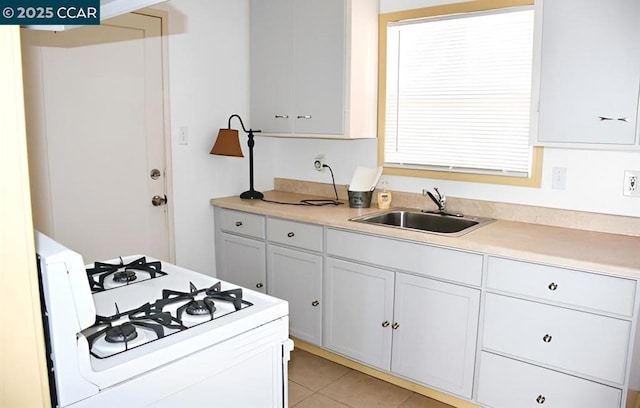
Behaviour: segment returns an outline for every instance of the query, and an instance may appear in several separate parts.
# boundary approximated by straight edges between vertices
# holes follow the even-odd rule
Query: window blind
[[[455,172],[468,172],[528,177],[530,169],[532,149],[529,145],[533,41],[533,9],[528,7],[390,23],[387,29],[387,76],[384,154],[385,166],[433,169]]]

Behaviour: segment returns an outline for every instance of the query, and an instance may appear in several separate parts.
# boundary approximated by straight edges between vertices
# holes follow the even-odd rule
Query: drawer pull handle
[[[395,331],[397,329],[399,328],[399,324],[397,322],[393,324],[392,327]]]
[[[240,221],[236,221],[235,224],[236,227],[239,227],[243,225],[244,224]]]
[[[549,290],[554,291],[558,288],[558,285],[554,282],[553,282],[548,285]]]
[[[536,401],[538,404],[542,404],[544,403],[546,399],[543,395],[539,395],[536,399]]]
[[[552,339],[552,336],[548,334],[545,334],[544,338],[543,336],[543,341],[546,343],[550,343]]]
[[[386,327],[385,328],[389,326],[390,323],[388,321],[384,321],[382,324],[382,327]]]
[[[318,300],[314,300],[312,303],[312,306],[317,307],[319,305],[319,301]]]
[[[630,118],[626,117],[617,117],[619,118],[611,117],[607,117],[599,116],[599,120],[602,121],[612,121],[616,120],[619,121],[628,122]]]
[[[313,117],[310,115],[299,115],[298,114],[297,119],[310,119]]]
[[[295,233],[294,235],[294,232],[289,232],[287,235],[289,238],[294,237]]]
[[[258,288],[262,288],[264,286],[263,283],[257,283],[256,286]]]
[[[280,119],[285,119],[289,118],[289,115],[275,115],[275,118]]]

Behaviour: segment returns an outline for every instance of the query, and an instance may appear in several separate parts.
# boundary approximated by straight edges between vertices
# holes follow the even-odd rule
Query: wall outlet
[[[640,196],[640,186],[637,184],[640,183],[640,171],[635,171],[627,170],[624,172],[623,191],[623,196]]]
[[[322,171],[324,170],[325,160],[325,155],[319,155],[314,158],[313,165],[314,169],[318,171]]]

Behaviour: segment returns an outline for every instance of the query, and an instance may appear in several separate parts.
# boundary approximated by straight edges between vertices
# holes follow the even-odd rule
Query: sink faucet
[[[436,195],[435,195],[430,191],[426,189],[423,189],[423,196],[429,197],[436,205],[439,210],[435,211],[422,210],[422,212],[431,213],[435,213],[443,215],[447,215],[452,216],[461,217],[464,215],[457,213],[450,213],[446,211],[446,204],[447,200],[446,196],[439,192],[438,187],[434,187]]]

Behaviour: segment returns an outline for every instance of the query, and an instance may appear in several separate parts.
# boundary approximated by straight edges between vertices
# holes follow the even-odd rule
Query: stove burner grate
[[[221,291],[221,283],[218,282],[210,287],[203,289],[199,289],[191,282],[189,293],[166,289],[162,290],[162,298],[151,303],[147,303],[133,310],[121,313],[116,303],[115,308],[115,314],[110,316],[96,316],[96,323],[85,331],[91,355],[100,359],[106,358],[190,328],[219,318],[253,305],[251,302],[242,299],[242,288]],[[123,345],[115,351],[108,345],[109,352],[105,354],[105,344],[119,344]],[[215,302],[229,302],[234,308],[224,307],[216,308]]]
[[[102,262],[95,262],[93,267],[86,270],[91,290],[94,293],[104,291],[110,289],[104,285],[108,277],[112,277],[112,281],[118,284],[127,285],[139,279],[136,271],[144,272],[152,279],[167,275],[167,273],[161,270],[162,266],[160,261],[147,261],[145,256],[125,264],[121,257],[119,263],[115,264]]]
[[[156,310],[151,304],[147,303],[138,308],[121,314],[116,303],[116,313],[111,316],[96,316],[96,323],[91,327],[100,329],[86,337],[89,344],[90,352],[93,356],[100,359],[105,358],[94,351],[93,347],[99,339],[103,339],[108,343],[122,343],[125,348],[121,351],[126,351],[132,348],[129,343],[138,337],[137,328],[147,329],[153,332],[156,339],[162,338],[169,334],[187,329],[180,320],[176,319],[169,313]],[[114,325],[114,323],[124,318],[129,320],[119,325]]]

